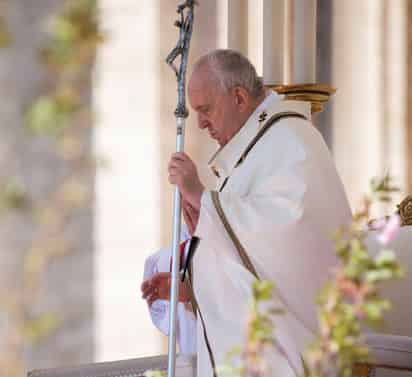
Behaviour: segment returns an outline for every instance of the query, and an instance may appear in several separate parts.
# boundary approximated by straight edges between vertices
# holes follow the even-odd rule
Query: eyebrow
[[[195,108],[196,111],[201,111],[210,106],[208,105],[201,105]]]

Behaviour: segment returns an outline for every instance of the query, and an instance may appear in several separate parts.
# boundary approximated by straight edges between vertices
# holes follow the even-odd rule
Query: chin
[[[225,143],[218,137],[220,136],[214,135],[215,136],[210,135],[210,136],[219,146],[223,146]]]
[[[227,142],[219,140],[216,139],[216,140],[220,147],[224,147],[227,143]]]
[[[221,146],[222,145],[222,141],[217,137],[215,137],[213,138],[215,142],[216,142]]]

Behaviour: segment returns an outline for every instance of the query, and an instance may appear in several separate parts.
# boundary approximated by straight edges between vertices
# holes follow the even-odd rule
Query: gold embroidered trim
[[[245,267],[254,275],[256,279],[259,279],[258,275],[247,253],[241,244],[238,238],[234,232],[231,226],[226,217],[220,202],[219,195],[217,191],[211,191],[211,195],[212,201],[225,229],[232,241]]]
[[[236,164],[235,167],[236,168],[243,162],[249,153],[266,132],[276,123],[281,120],[285,118],[300,118],[306,120],[306,117],[302,114],[295,112],[290,112],[286,111],[284,112],[276,113],[261,127],[256,135],[248,145]]]
[[[412,225],[412,196],[407,196],[399,205],[397,205],[399,214],[401,219],[401,224],[404,226],[408,225]]]

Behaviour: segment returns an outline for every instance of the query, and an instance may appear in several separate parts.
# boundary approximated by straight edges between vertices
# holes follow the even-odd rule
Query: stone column
[[[263,76],[266,85],[316,83],[316,12],[317,0],[259,0],[248,2],[248,55],[257,68],[259,74]]]
[[[332,29],[333,25],[332,12],[332,2],[329,0],[318,0],[317,19],[317,76],[318,82],[333,85],[331,73],[333,63],[332,58]],[[323,112],[317,115],[316,120],[316,125],[326,142],[329,148],[331,148],[333,127],[331,121],[331,106],[330,104],[325,107]]]
[[[411,195],[412,191],[412,125],[412,89],[408,84],[407,91],[407,99],[406,106],[407,110],[406,115],[406,125],[405,129],[406,133],[406,143],[407,147],[405,152],[405,156],[407,163],[407,179],[406,192]],[[412,23],[412,3],[409,1],[407,1],[407,6],[406,10],[407,14],[407,40],[406,44],[407,50],[406,49],[407,78],[406,82],[410,83],[412,79]]]
[[[291,68],[285,67],[285,72],[291,71],[290,82],[286,78],[285,83],[296,84],[316,83],[316,61],[317,41],[316,37],[317,17],[317,0],[286,0],[287,5],[286,10],[292,8],[290,18],[285,21],[294,23],[286,29],[290,33],[291,45],[284,46],[286,51],[291,51]]]
[[[42,0],[36,1],[14,0],[6,2],[4,8],[13,44],[7,49],[0,51],[0,164],[0,179],[2,183],[13,178],[26,190],[30,205],[27,211],[2,213],[0,221],[0,300],[2,307],[0,311],[0,356],[7,356],[7,351],[17,352],[18,372],[11,367],[6,371],[3,367],[0,373],[24,375],[27,369],[40,368],[89,362],[93,360],[93,248],[93,224],[94,206],[92,197],[87,206],[74,212],[68,219],[63,219],[64,237],[70,244],[65,256],[50,258],[42,268],[41,250],[32,250],[33,243],[39,236],[35,208],[54,196],[74,167],[83,160],[91,157],[91,127],[84,127],[81,136],[83,151],[79,157],[69,162],[63,160],[56,152],[54,139],[46,136],[33,137],[25,126],[24,117],[27,108],[36,97],[46,89],[46,69],[39,64],[37,48],[44,42],[46,25],[52,15],[61,10],[62,0]],[[27,322],[45,313],[53,315],[60,323],[55,330],[33,344],[26,338],[13,337],[14,347],[7,343],[15,329],[17,317]],[[94,172],[88,171],[75,178],[93,192]],[[39,279],[31,285],[26,280],[28,267],[41,271]],[[17,310],[11,315],[2,306],[15,302]],[[33,290],[23,303],[19,302],[23,290]],[[84,99],[90,103],[90,88],[85,87]],[[56,209],[51,207],[48,220],[53,221]],[[52,253],[57,250],[53,247],[48,251]],[[29,249],[32,260],[27,259]],[[59,242],[55,248],[63,246]]]
[[[96,254],[95,263],[96,273],[95,292],[96,320],[94,329],[96,341],[96,361],[106,361],[160,354],[162,350],[161,335],[151,322],[146,302],[141,298],[140,287],[143,277],[143,270],[146,257],[160,248],[161,220],[161,195],[164,183],[161,179],[164,166],[161,159],[162,137],[161,133],[160,66],[159,52],[160,42],[159,22],[160,0],[100,0],[102,26],[108,33],[108,40],[100,50],[97,65],[95,85],[95,109],[98,116],[98,125],[95,138],[95,152],[109,159],[109,169],[99,171],[96,178],[96,223],[95,230]],[[168,22],[172,30],[172,17]]]
[[[402,200],[405,194],[411,192],[411,186],[408,186],[407,179],[407,171],[408,161],[405,157],[406,151],[409,146],[407,139],[408,126],[407,117],[407,111],[410,109],[407,102],[409,85],[407,70],[409,66],[407,62],[408,46],[408,12],[407,8],[411,6],[409,0],[385,0],[383,12],[385,16],[384,21],[384,35],[382,43],[382,52],[384,56],[383,89],[384,94],[382,110],[383,126],[383,139],[382,153],[384,157],[383,163],[383,167],[390,172],[401,189],[401,193],[397,195],[396,200]]]
[[[381,141],[380,95],[382,95],[380,66],[382,59],[379,44],[382,37],[376,34],[380,27],[380,18],[379,14],[382,4],[382,0],[376,0],[360,2],[353,0],[342,2],[338,0],[333,2],[333,20],[332,83],[339,89],[332,104],[333,143],[332,148],[336,163],[353,207],[355,207],[360,195],[368,190],[368,182],[371,177],[378,174],[382,171],[382,164],[380,150]]]
[[[218,46],[221,48],[229,48],[237,50],[247,56],[248,50],[248,0],[217,0],[217,7],[218,26],[217,30],[218,40]]]
[[[285,56],[286,35],[285,10],[285,0],[260,0],[256,1],[249,1],[248,6],[248,56],[257,69],[258,74],[262,76],[265,84],[280,84],[284,82],[285,68],[284,62]]]
[[[403,156],[402,152],[405,148],[404,119],[406,109],[403,100],[406,80],[404,51],[405,47],[405,11],[406,2],[402,0],[391,1],[381,0],[372,0],[361,2],[353,0],[343,2],[336,0],[332,1],[332,43],[331,70],[332,84],[337,87],[338,91],[332,103],[332,113],[333,135],[332,150],[340,173],[353,207],[355,207],[361,195],[369,190],[369,179],[390,170],[401,187],[405,188],[405,170],[402,166]]]

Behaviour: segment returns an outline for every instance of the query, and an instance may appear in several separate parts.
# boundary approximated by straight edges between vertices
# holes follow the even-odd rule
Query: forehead
[[[211,77],[211,73],[209,69],[205,67],[200,67],[194,71],[191,75],[189,81],[189,90],[192,91],[207,90],[210,85]]]
[[[189,99],[193,107],[195,107],[211,101],[213,100],[217,93],[216,85],[210,74],[207,69],[200,68],[192,73],[188,85],[188,89]]]

